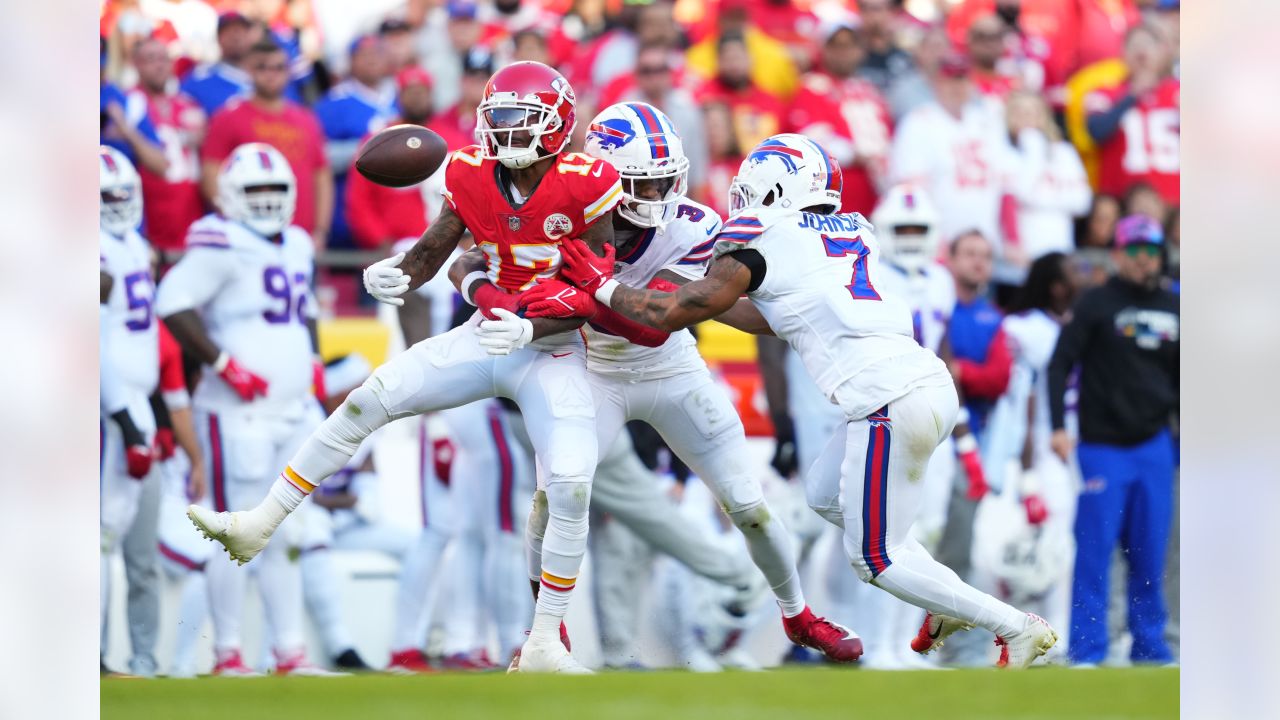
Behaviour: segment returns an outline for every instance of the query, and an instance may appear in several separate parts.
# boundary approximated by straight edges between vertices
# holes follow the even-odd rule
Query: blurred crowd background
[[[558,68],[570,81],[578,97],[577,150],[590,117],[613,102],[642,99],[665,111],[680,132],[691,161],[690,196],[727,215],[729,185],[745,153],[770,134],[799,131],[816,139],[843,165],[845,210],[871,215],[882,193],[904,181],[926,188],[938,212],[943,243],[938,259],[954,276],[958,303],[951,333],[976,340],[956,350],[953,372],[975,415],[985,414],[1006,394],[1014,361],[999,330],[1004,313],[1051,305],[1026,306],[1029,271],[1037,260],[1056,252],[1076,291],[1104,284],[1125,254],[1115,244],[1117,224],[1130,215],[1146,216],[1143,238],[1160,234],[1161,287],[1178,292],[1180,176],[1179,0],[847,0],[780,2],[771,0],[448,0],[106,0],[101,7],[101,139],[129,154],[144,179],[144,233],[166,264],[181,253],[187,226],[212,208],[218,165],[239,143],[268,141],[287,156],[300,183],[295,223],[312,233],[319,250],[317,293],[331,355],[367,342],[342,322],[378,312],[360,286],[359,270],[406,238],[416,238],[439,209],[438,183],[397,191],[371,184],[350,169],[362,140],[383,127],[402,122],[426,124],[456,148],[472,143],[476,108],[491,72],[514,60],[538,60]],[[781,445],[793,440],[784,409],[769,406],[754,344],[711,324],[702,329],[701,350],[732,386],[749,433]],[[964,572],[976,503],[958,475],[941,557]],[[1173,621],[1168,630],[1176,658],[1177,524],[1169,554]],[[1125,584],[1113,582],[1113,635],[1123,636]],[[774,466],[784,477],[798,472],[773,454]],[[991,445],[980,422],[974,425],[984,453]],[[1041,295],[1059,278],[1040,275]],[[646,464],[672,471],[654,454]]]

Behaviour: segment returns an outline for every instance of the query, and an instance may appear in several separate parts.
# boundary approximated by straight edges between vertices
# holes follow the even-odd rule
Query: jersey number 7
[[[876,291],[869,278],[867,266],[867,259],[870,251],[859,237],[849,238],[834,238],[822,233],[821,238],[823,242],[825,251],[828,257],[839,258],[854,255],[852,282],[846,286],[854,300],[881,300],[881,296]]]

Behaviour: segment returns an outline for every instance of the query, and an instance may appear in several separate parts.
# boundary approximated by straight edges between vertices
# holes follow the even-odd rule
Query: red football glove
[[[456,455],[456,449],[449,438],[442,437],[432,440],[432,455],[434,471],[436,475],[444,485],[448,486],[451,478],[452,465]]]
[[[591,295],[558,279],[542,279],[519,297],[519,304],[526,309],[525,318],[549,317],[554,318],[584,318],[589,319],[595,316],[598,305]]]
[[[312,368],[313,374],[313,383],[312,388],[314,396],[324,403],[328,397],[325,381],[325,366],[322,359],[317,356],[313,358]]]
[[[128,476],[140,480],[146,477],[150,470],[154,457],[154,450],[144,445],[135,445],[126,447],[126,465]]]
[[[215,363],[213,367],[222,379],[246,402],[252,401],[256,396],[266,396],[268,388],[267,381],[242,367],[237,362],[224,352]]]
[[[1025,496],[1023,499],[1023,503],[1029,525],[1040,525],[1048,518],[1048,509],[1042,497],[1037,494]]]
[[[156,454],[160,460],[166,460],[173,457],[176,451],[176,442],[174,431],[170,428],[160,428],[156,430],[155,443]]]
[[[495,320],[501,319],[492,310],[499,308],[505,309],[516,315],[520,305],[520,295],[509,293],[488,282],[479,282],[477,287],[473,294],[473,300],[486,319]]]
[[[966,495],[967,499],[975,502],[982,499],[990,489],[985,477],[975,440],[971,434],[967,434],[956,440],[957,455],[963,467],[968,480]]]
[[[579,239],[561,241],[560,247],[563,263],[560,269],[560,276],[565,280],[580,288],[593,297],[596,291],[612,277],[615,259],[615,252],[612,245],[606,243],[604,257],[597,256],[585,242]]]

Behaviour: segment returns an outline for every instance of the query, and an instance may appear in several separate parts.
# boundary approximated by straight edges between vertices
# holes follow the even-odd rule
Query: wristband
[[[615,291],[621,284],[615,279],[610,278],[598,288],[594,294],[596,300],[607,307],[611,307],[610,301]]]
[[[472,297],[471,287],[478,281],[488,281],[487,272],[478,270],[470,273],[465,276],[461,283],[461,289],[464,300],[469,304],[476,305]]]
[[[954,440],[957,454],[963,455],[977,450],[977,445],[976,440],[970,432]]]
[[[230,361],[230,356],[226,351],[222,351],[212,365],[212,369],[217,373],[222,373],[228,365]]]

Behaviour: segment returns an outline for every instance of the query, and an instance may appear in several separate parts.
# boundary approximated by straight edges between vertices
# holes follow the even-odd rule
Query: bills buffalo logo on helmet
[[[796,160],[803,158],[803,154],[800,150],[786,146],[783,142],[771,139],[762,143],[748,156],[748,160],[757,163],[763,162],[770,157],[780,157],[789,173],[795,173],[799,170]]]
[[[572,221],[565,215],[558,212],[547,217],[544,223],[544,233],[549,239],[556,240],[569,234],[572,230]]]
[[[589,128],[589,134],[596,139],[602,149],[608,150],[619,148],[627,144],[637,136],[629,121],[619,118],[607,119],[600,123],[592,123]]]

